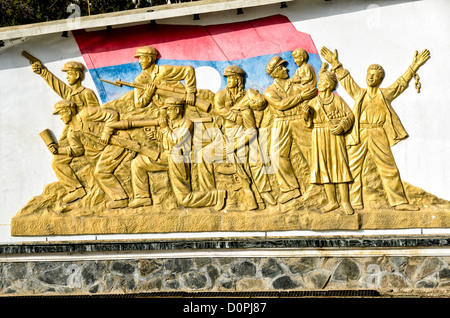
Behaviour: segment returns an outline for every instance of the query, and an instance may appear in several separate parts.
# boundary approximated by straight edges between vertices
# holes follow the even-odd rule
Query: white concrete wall
[[[450,178],[450,129],[448,122],[450,115],[450,77],[445,73],[450,67],[446,54],[450,51],[450,43],[447,33],[449,29],[450,2],[445,0],[401,1],[376,1],[348,0],[316,1],[298,0],[288,3],[288,8],[281,9],[279,4],[255,8],[244,9],[244,15],[237,15],[235,10],[201,15],[199,20],[192,20],[192,16],[158,21],[160,23],[208,25],[253,19],[276,14],[286,15],[298,30],[310,34],[318,50],[323,46],[338,50],[341,61],[361,86],[365,85],[366,66],[373,63],[380,63],[386,69],[385,86],[390,84],[407,69],[412,60],[414,51],[428,48],[431,52],[431,59],[419,70],[422,86],[421,94],[417,94],[412,84],[393,104],[411,137],[396,145],[393,150],[403,180],[450,201],[450,187],[447,182]],[[59,33],[9,41],[0,50],[0,128],[2,132],[0,136],[0,242],[161,237],[210,236],[225,236],[212,233],[152,235],[125,235],[27,238],[10,236],[10,220],[31,198],[41,193],[44,186],[57,180],[50,166],[51,156],[39,136],[39,132],[50,127],[58,136],[63,127],[59,119],[51,115],[53,104],[60,99],[37,74],[33,73],[27,60],[20,55],[22,50],[27,50],[41,59],[50,70],[64,80],[65,73],[59,71],[67,60],[84,61],[70,32],[67,39]],[[342,235],[378,234],[382,233],[391,234],[449,233],[444,229],[413,229],[398,231],[370,231],[338,233]],[[226,236],[261,235],[332,235],[337,233],[298,231],[287,233],[231,233]],[[353,102],[341,87],[337,90],[351,106]],[[86,73],[85,86],[95,89],[92,79]]]

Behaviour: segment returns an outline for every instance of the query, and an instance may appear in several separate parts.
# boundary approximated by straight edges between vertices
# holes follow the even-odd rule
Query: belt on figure
[[[360,127],[363,128],[382,128],[384,125],[384,123],[360,123]]]
[[[273,119],[276,120],[299,120],[303,118],[303,115],[300,114],[292,115],[281,116],[277,114],[273,114]]]

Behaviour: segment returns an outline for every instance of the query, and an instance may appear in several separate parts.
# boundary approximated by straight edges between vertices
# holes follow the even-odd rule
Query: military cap
[[[140,56],[145,55],[152,55],[157,56],[158,54],[157,50],[154,48],[150,46],[145,46],[138,48],[134,57],[137,58]]]
[[[71,70],[75,70],[84,71],[84,65],[82,63],[74,61],[70,61],[70,62],[65,63],[63,69],[62,67],[62,71],[66,72]]]
[[[66,100],[62,100],[58,102],[54,105],[55,111],[54,109],[53,115],[55,115],[59,113],[62,109],[71,108],[76,108],[77,105],[72,101]]]
[[[225,68],[223,76],[232,76],[236,75],[243,76],[245,75],[245,73],[243,69],[236,65],[231,65]]]
[[[278,56],[273,56],[275,57],[272,57],[270,61],[269,61],[267,65],[266,72],[270,75],[276,67],[277,67],[283,64],[287,63],[288,62],[282,59],[282,58]]]
[[[168,97],[167,100],[166,98],[162,107],[164,109],[170,107],[168,106],[182,107],[184,106],[185,102],[184,100],[178,97]]]

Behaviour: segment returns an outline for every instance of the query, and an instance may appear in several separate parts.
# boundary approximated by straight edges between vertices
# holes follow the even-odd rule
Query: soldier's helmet
[[[65,63],[61,71],[65,72],[74,70],[82,72],[84,72],[85,68],[83,64],[79,62],[75,61],[71,61],[66,63]]]
[[[273,56],[268,63],[266,68],[266,72],[270,75],[273,71],[276,68],[281,65],[286,63],[288,62],[284,60],[279,56]]]
[[[184,99],[177,97],[170,97],[166,98],[162,107],[161,108],[165,109],[169,107],[184,107],[185,103]]]
[[[69,108],[74,109],[76,109],[77,105],[72,101],[66,100],[60,100],[62,101],[58,101],[54,106],[54,110],[53,115],[54,115],[58,114],[61,110]]]
[[[226,67],[224,71],[223,76],[234,76],[238,75],[239,76],[243,76],[245,75],[245,71],[243,69],[236,65],[231,65],[227,67]]]
[[[144,46],[139,48],[138,48],[134,57],[137,58],[143,55],[149,55],[156,56],[158,55],[158,51],[154,48],[150,46]]]

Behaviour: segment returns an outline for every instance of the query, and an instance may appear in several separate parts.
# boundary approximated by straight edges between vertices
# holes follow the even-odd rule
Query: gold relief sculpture
[[[220,210],[224,207],[226,195],[226,191],[222,190],[211,189],[203,191],[192,191],[190,166],[191,158],[191,150],[193,130],[194,126],[192,121],[184,116],[184,107],[185,101],[179,98],[174,97],[170,97],[165,100],[163,107],[167,112],[167,118],[159,118],[158,123],[160,128],[159,135],[154,131],[148,131],[148,137],[161,140],[163,151],[158,158],[153,159],[140,154],[131,162],[131,171],[134,199],[130,204],[130,208],[136,208],[144,206],[149,206],[153,204],[151,197],[148,173],[163,171],[168,171],[170,183],[175,196],[179,204],[184,207],[190,207],[199,208],[213,206]],[[201,171],[205,170],[200,168]]]
[[[278,199],[278,203],[285,203],[300,196],[300,188],[291,163],[291,150],[293,143],[298,147],[308,163],[310,162],[311,140],[311,131],[305,127],[303,120],[303,112],[301,103],[314,97],[316,93],[316,88],[306,86],[304,90],[294,91],[295,85],[289,77],[288,71],[284,64],[288,63],[279,56],[274,56],[268,63],[266,70],[269,75],[274,79],[273,83],[265,90],[264,95],[267,100],[269,109],[273,117],[273,127],[277,135],[276,144],[271,144],[272,156],[276,157],[279,162],[279,166],[275,174],[280,192]]]
[[[349,183],[353,181],[350,170],[344,134],[352,127],[354,121],[354,117],[350,108],[342,98],[337,95],[333,94],[338,82],[335,74],[327,70],[327,65],[325,62],[320,70],[318,88],[319,94],[309,102],[303,105],[303,109],[305,114],[304,118],[307,126],[313,128],[312,135],[311,170],[311,183],[318,184],[323,184],[328,201],[328,204],[323,208],[323,212],[329,212],[339,207],[336,197],[335,184],[337,184],[341,197],[343,210],[348,214],[353,214],[354,212],[349,199]]]
[[[363,209],[362,186],[362,170],[366,154],[370,153],[377,166],[390,205],[399,210],[417,210],[418,208],[409,204],[390,147],[400,141],[408,137],[407,133],[391,104],[406,88],[419,67],[425,63],[430,57],[430,52],[425,50],[418,54],[416,50],[413,62],[405,73],[393,84],[386,88],[380,88],[384,75],[384,70],[380,65],[374,64],[369,66],[366,79],[367,89],[361,88],[353,79],[348,71],[344,69],[338,59],[337,51],[332,52],[324,46],[321,50],[322,55],[332,66],[344,88],[355,101],[353,111],[355,118],[355,122],[349,135],[349,156],[351,171],[354,181],[351,188],[351,197],[353,208],[358,209]]]
[[[250,156],[249,146],[254,145],[258,147],[257,132],[258,124],[255,116],[255,112],[260,112],[267,104],[257,90],[251,90],[245,91],[244,86],[244,78],[245,72],[239,66],[231,65],[224,70],[224,75],[227,80],[226,88],[215,95],[214,102],[214,111],[222,120],[222,133],[217,134],[212,142],[205,146],[206,161],[210,162],[219,161],[224,161],[231,162],[230,167],[232,173],[236,174],[237,180],[243,192],[243,201],[240,208],[252,210],[265,207],[265,203],[272,205],[277,204],[271,193],[271,187],[266,169],[261,160],[258,160],[257,156]],[[210,148],[219,149],[223,148],[223,156],[212,158],[207,156],[214,151]],[[226,173],[223,165],[221,171]]]
[[[428,50],[415,54],[411,66],[395,83],[386,88],[380,88],[384,75],[383,67],[373,64],[367,70],[367,88],[360,88],[339,61],[337,52],[322,47],[321,55],[325,61],[317,75],[308,61],[308,54],[300,47],[291,53],[298,68],[290,79],[285,59],[273,55],[266,67],[266,72],[274,81],[262,93],[252,88],[245,89],[245,70],[232,64],[222,70],[227,86],[217,93],[197,88],[194,69],[190,66],[156,65],[158,53],[152,46],[138,48],[135,57],[143,69],[132,84],[119,80],[100,79],[108,85],[127,86],[134,88],[113,101],[100,105],[93,91],[81,85],[84,67],[79,61],[64,64],[68,85],[58,79],[37,59],[24,51],[24,56],[30,60],[34,72],[41,75],[62,100],[54,105],[54,114],[58,114],[66,127],[58,142],[48,129],[40,135],[53,155],[52,166],[59,181],[47,186],[42,195],[32,199],[12,220],[12,235],[43,235],[204,231],[256,231],[312,229],[319,230],[345,230],[421,227],[449,227],[450,218],[443,211],[419,210],[420,205],[450,206],[447,202],[401,181],[390,147],[408,136],[391,104],[407,87],[412,78],[416,78],[416,90],[420,89],[417,71],[431,56]],[[339,82],[356,102],[351,108],[335,91]]]
[[[113,122],[118,120],[118,113],[113,110],[103,109],[99,107],[85,107],[78,113],[77,106],[73,101],[63,100],[55,104],[55,110],[53,114],[58,114],[67,128],[67,134],[68,146],[63,146],[52,143],[48,146],[55,158],[52,162],[52,167],[59,181],[66,189],[68,194],[63,197],[63,202],[67,204],[80,199],[86,195],[86,191],[80,182],[76,174],[69,165],[72,158],[83,156],[95,167],[93,174],[94,178],[106,195],[108,200],[106,204],[106,208],[122,208],[128,206],[128,196],[120,183],[114,174],[115,170],[123,160],[129,153],[124,148],[110,143],[110,141],[113,130],[107,126],[107,122]]]

